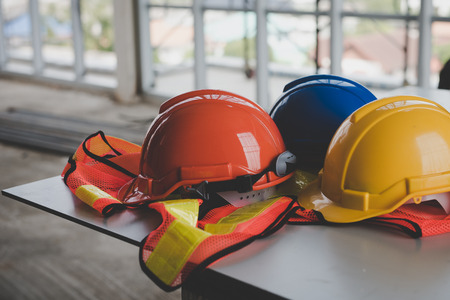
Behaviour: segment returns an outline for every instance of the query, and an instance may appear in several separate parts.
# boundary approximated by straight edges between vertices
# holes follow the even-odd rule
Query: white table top
[[[289,225],[271,237],[257,241],[247,247],[211,266],[213,271],[290,299],[448,299],[450,291],[450,234],[418,239],[413,239],[396,231],[383,228],[369,227],[355,224],[345,226]]]
[[[50,178],[30,183],[7,189],[1,191],[4,195],[27,204],[38,208],[101,232],[107,234],[135,245],[139,245],[143,238],[156,228],[160,221],[159,215],[153,211],[140,209],[138,210],[125,210],[108,217],[104,217],[98,212],[77,198],[64,183],[60,176],[56,176]]]
[[[447,299],[450,292],[450,234],[418,239],[413,239],[397,231],[353,224],[332,226],[308,225],[288,225],[273,235],[255,242],[212,265],[208,271],[200,274],[199,279],[204,276],[219,287],[231,278],[240,282],[241,286],[261,290],[284,297],[292,299],[306,298],[311,299],[321,299],[331,297],[335,299],[377,299],[390,298],[413,299]],[[106,218],[76,198],[64,184],[60,177],[56,176],[43,180],[4,190],[3,194],[7,196],[136,245],[158,224],[159,220],[148,210],[131,210]]]

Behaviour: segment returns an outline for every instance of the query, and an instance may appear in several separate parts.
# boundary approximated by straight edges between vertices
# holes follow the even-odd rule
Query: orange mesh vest
[[[450,217],[436,201],[427,201],[419,204],[407,204],[403,205],[391,213],[383,215],[367,220],[368,223],[377,224],[398,228],[412,237],[416,238],[436,235],[450,232]]]
[[[450,232],[450,217],[437,202],[430,201],[418,204],[406,204],[401,206],[391,213],[364,220],[359,223],[364,224],[369,224],[378,225],[395,229],[403,232],[414,238],[424,237],[442,234]],[[290,217],[288,224],[299,225],[305,225],[309,224],[318,225],[331,225],[332,223],[328,222],[322,217],[321,213],[313,210],[306,210],[301,207]]]
[[[164,290],[169,291],[180,287],[187,278],[222,257],[247,245],[256,239],[271,234],[284,225],[298,208],[297,202],[292,197],[277,196],[269,199],[239,208],[227,205],[212,209],[199,220],[199,210],[202,200],[196,199],[186,199],[168,200],[150,203],[148,207],[157,211],[162,216],[162,223],[143,240],[140,247],[140,261],[143,271]],[[104,215],[112,214],[119,209],[123,209],[127,207],[117,199],[119,189],[133,178],[137,176],[140,156],[140,146],[98,132],[88,137],[70,159],[62,174],[66,184],[77,197]]]
[[[87,138],[79,147],[69,161],[62,173],[66,184],[76,196],[84,202],[97,210],[105,216],[113,213],[118,209],[122,209],[126,207],[117,199],[118,190],[132,178],[137,176],[141,147],[120,139],[104,135],[103,132],[97,132]]]
[[[442,209],[438,203],[434,203],[430,201],[418,204],[406,204],[401,206],[391,213],[364,220],[359,223],[364,224],[370,224],[388,227],[404,232],[413,238],[432,236],[450,232],[450,216]],[[312,210],[306,210],[301,207],[290,217],[288,224],[299,225],[305,225],[309,224],[318,225],[331,225],[332,223],[326,221],[321,214],[322,213]]]

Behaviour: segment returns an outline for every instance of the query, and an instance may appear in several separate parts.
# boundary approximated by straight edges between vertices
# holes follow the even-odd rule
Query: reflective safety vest
[[[401,206],[393,212],[370,219],[367,220],[368,223],[383,225],[399,229],[406,233],[412,237],[416,238],[436,235],[450,232],[450,217],[438,203],[434,201],[425,201],[419,204],[406,204]]]
[[[109,136],[105,136],[103,132],[98,132],[86,138],[84,142],[79,146],[74,155],[70,157],[68,162],[62,173],[63,178],[65,183],[78,198],[101,213],[106,216],[111,214],[119,209],[123,209],[126,207],[117,199],[118,191],[122,186],[133,178],[137,176],[140,157],[140,153],[141,147],[121,139]]]
[[[284,225],[290,217],[290,212],[295,209],[296,201],[288,197],[276,197],[252,204],[239,208],[228,205],[211,210],[207,215],[198,221],[199,206],[201,201],[197,199],[189,199],[157,202],[149,206],[161,213],[163,220],[162,224],[145,238],[142,244],[140,254],[140,262],[143,270],[154,282],[167,291],[178,288],[190,275],[200,271],[216,260],[247,245],[256,239],[271,234]]]
[[[450,216],[436,203],[428,203],[424,202],[419,204],[406,204],[401,206],[391,213],[367,219],[359,223],[364,224],[369,224],[378,225],[395,229],[400,230],[413,238],[425,237],[442,234],[450,232]],[[288,224],[297,225],[305,225],[309,224],[318,225],[332,225],[332,223],[327,221],[322,217],[321,213],[313,210],[306,210],[301,207],[290,217]]]
[[[187,199],[167,200],[149,203],[148,207],[157,211],[162,216],[162,223],[143,240],[140,247],[140,261],[143,271],[158,285],[168,292],[181,286],[189,276],[198,272],[222,257],[247,245],[256,239],[269,235],[284,225],[299,207],[294,198],[283,196],[275,196],[269,199],[239,208],[229,205],[213,208],[199,219],[199,209],[202,203],[201,199]],[[126,183],[137,176],[140,156],[140,146],[97,132],[86,139],[71,158],[62,173],[65,183],[78,198],[104,215],[108,215],[127,207],[117,199],[119,189]]]

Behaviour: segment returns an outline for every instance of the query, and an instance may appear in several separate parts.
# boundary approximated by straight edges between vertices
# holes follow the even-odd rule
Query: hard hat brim
[[[349,223],[358,222],[373,217],[386,213],[387,211],[376,209],[370,209],[365,211],[346,208],[340,206],[325,196],[321,190],[321,175],[299,192],[298,199],[299,204],[306,209],[312,209],[321,213],[326,221],[336,223]]]

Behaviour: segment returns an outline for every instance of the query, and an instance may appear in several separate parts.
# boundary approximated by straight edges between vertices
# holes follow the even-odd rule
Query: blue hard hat
[[[339,76],[322,74],[300,78],[289,83],[284,88],[283,93],[272,108],[270,114],[280,131],[287,148],[297,156],[297,168],[316,171],[322,168],[328,146],[335,132],[343,121],[354,111],[365,104],[377,99],[367,88],[360,84],[348,79]]]

